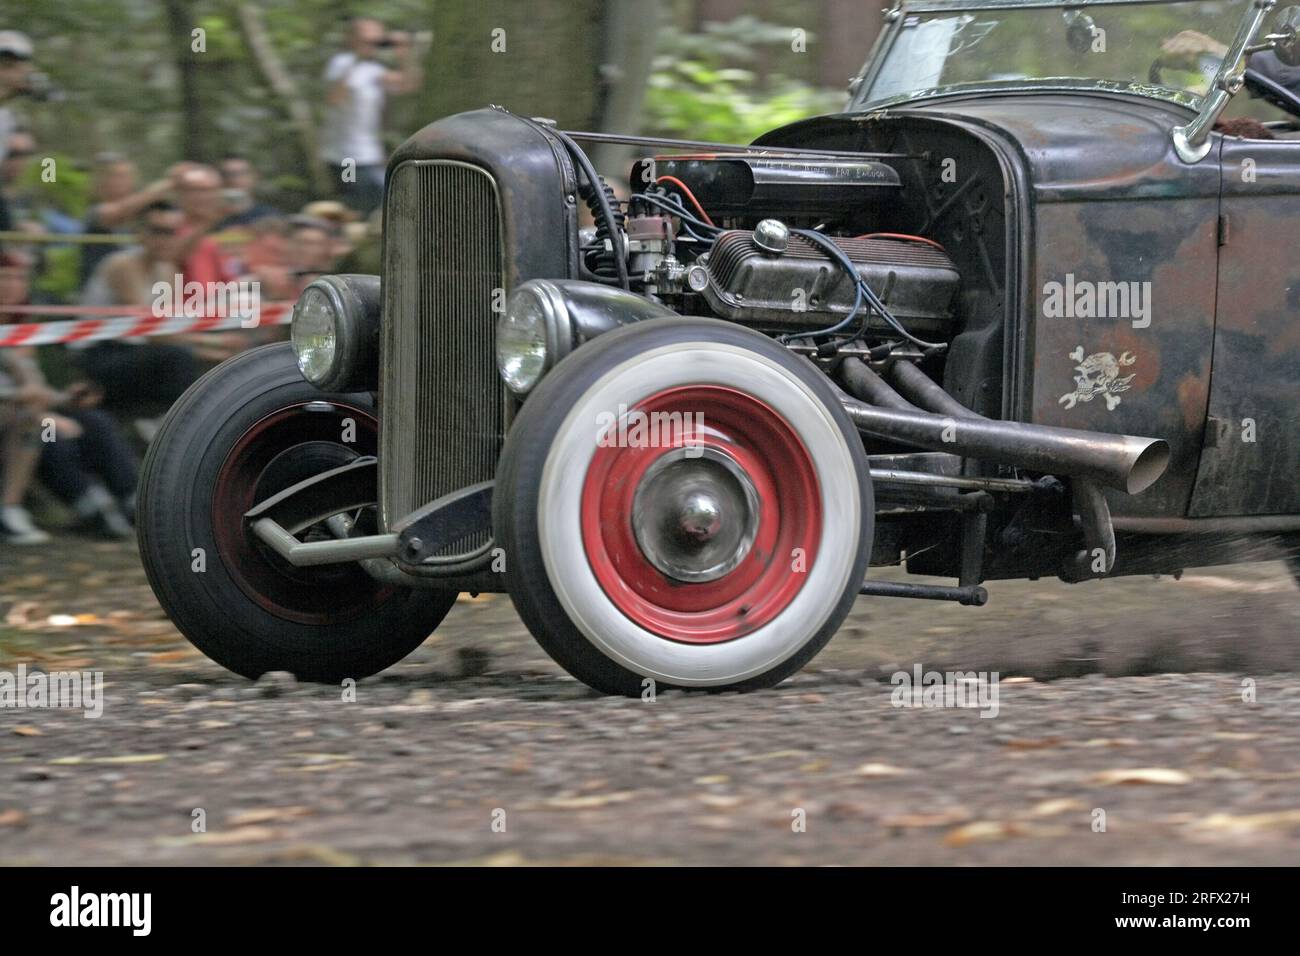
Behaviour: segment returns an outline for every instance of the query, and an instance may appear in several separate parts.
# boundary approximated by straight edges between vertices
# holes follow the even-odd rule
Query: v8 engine
[[[922,237],[865,229],[885,221],[903,186],[896,170],[879,160],[773,154],[663,156],[638,161],[631,170],[631,195],[625,225],[630,278],[642,291],[688,314],[710,314],[774,333],[803,334],[833,329],[853,338],[887,336],[898,331],[887,315],[920,337],[947,339],[952,335],[960,275],[947,253],[936,243]],[[609,274],[613,246],[607,235],[590,233],[586,249],[593,272]]]

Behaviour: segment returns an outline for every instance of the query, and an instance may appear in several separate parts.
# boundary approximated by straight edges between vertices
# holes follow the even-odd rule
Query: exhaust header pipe
[[[1164,440],[1101,433],[989,419],[948,416],[929,412],[876,407],[842,394],[841,402],[860,432],[876,438],[926,449],[1007,464],[1035,471],[1090,479],[1132,495],[1149,488],[1164,472],[1169,460],[1169,446]]]

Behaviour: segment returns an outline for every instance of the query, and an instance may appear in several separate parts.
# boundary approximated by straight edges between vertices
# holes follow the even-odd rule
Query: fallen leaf
[[[293,768],[289,768],[286,772],[314,773],[319,772],[332,772],[357,766],[356,760],[342,760],[326,763],[314,764]]]
[[[720,784],[728,782],[730,778],[728,775],[710,775],[695,778],[694,783],[700,785]]]
[[[12,808],[6,810],[0,811],[0,826],[15,826],[23,824],[26,820],[26,815],[23,811]]]
[[[264,827],[245,827],[235,830],[219,831],[172,838],[162,838],[156,841],[160,846],[185,846],[189,845],[220,846],[265,842],[278,838],[280,832]]]
[[[42,736],[43,732],[39,728],[28,725],[20,725],[12,728],[12,733],[19,736],[31,737],[36,736]]]
[[[632,798],[634,793],[626,791],[603,794],[596,794],[584,796],[560,797],[550,798],[543,802],[545,806],[557,809],[589,809],[602,807],[610,804],[623,802]]]
[[[881,820],[881,824],[886,827],[909,828],[927,828],[945,826],[949,826],[967,821],[970,817],[969,811],[961,808],[952,808],[931,813],[924,813],[906,814],[888,817]]]
[[[1184,771],[1165,768],[1128,768],[1105,771],[1092,778],[1096,783],[1104,785],[1131,784],[1181,785],[1192,782],[1192,777]]]
[[[746,756],[739,758],[739,762],[756,762],[774,759],[808,757],[808,752],[801,750],[781,750]]]
[[[1300,827],[1300,809],[1287,810],[1246,815],[1235,815],[1223,813],[1217,813],[1191,824],[1193,830],[1234,834],[1242,834],[1258,832],[1264,830]]]
[[[866,763],[857,768],[855,775],[871,778],[878,778],[895,776],[907,773],[904,769],[895,766],[882,763]]]
[[[700,802],[708,806],[718,809],[729,809],[740,805],[744,800],[740,797],[731,795],[707,794],[697,794],[696,799]]]
[[[719,830],[731,830],[735,825],[734,821],[728,817],[714,815],[714,816],[699,817],[692,820],[693,825],[710,829]]]
[[[39,608],[39,603],[32,601],[22,601],[16,603],[9,611],[5,618],[5,623],[11,626],[21,627],[31,623],[30,617],[31,613]]]
[[[293,755],[311,763],[322,763],[340,761],[350,761],[356,759],[352,754],[346,754],[323,752],[299,752]]]
[[[1036,739],[1029,738],[1008,740],[1004,746],[1014,750],[1028,750],[1045,749],[1061,745],[1064,740],[1060,736]]]
[[[90,758],[79,756],[57,758],[49,762],[53,765],[76,765],[85,764],[124,765],[156,762],[168,759],[166,754],[140,754],[138,755],[128,755]]]
[[[1092,738],[1079,745],[1085,747],[1106,747],[1110,748],[1117,747],[1134,746],[1139,743],[1136,739],[1130,738]]]
[[[1087,809],[1086,805],[1076,799],[1066,798],[1058,798],[1043,801],[1034,806],[1030,812],[1032,816],[1039,817],[1053,816],[1068,812],[1082,811]]]
[[[313,812],[308,806],[288,806],[286,807],[253,809],[232,814],[227,821],[230,826],[245,826],[277,821],[289,820],[309,815]]]
[[[152,664],[179,662],[187,659],[192,655],[189,650],[182,649],[151,653],[148,660]]]
[[[258,866],[273,861],[300,861],[304,860],[330,866],[359,866],[362,862],[360,858],[328,846],[316,844],[295,844],[273,852],[268,856],[257,861]]]
[[[1023,835],[1025,831],[1020,825],[1006,821],[976,821],[955,829],[946,835],[943,842],[948,846],[959,847],[978,842],[988,842]]]

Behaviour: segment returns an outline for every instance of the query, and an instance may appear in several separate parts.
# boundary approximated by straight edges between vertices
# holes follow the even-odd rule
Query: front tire
[[[528,399],[506,438],[494,495],[494,530],[504,550],[510,594],[524,622],[548,654],[575,677],[608,694],[637,695],[647,679],[663,686],[745,690],[774,685],[805,665],[834,635],[857,595],[870,557],[874,509],[868,466],[860,438],[821,371],[764,336],[730,323],[710,320],[650,320],[605,334],[560,363]],[[647,442],[633,440],[639,422]],[[655,434],[657,420],[669,433]]]
[[[354,564],[294,569],[252,536],[241,516],[255,503],[309,476],[375,452],[377,427],[370,394],[327,394],[301,379],[290,344],[278,343],[245,352],[207,373],[176,402],[149,448],[142,467],[137,525],[140,548],[148,580],[167,614],[185,636],[208,657],[237,674],[253,679],[268,671],[289,671],[302,680],[334,683],[377,673],[407,656],[434,630],[454,603],[456,592],[403,589],[380,584]]]

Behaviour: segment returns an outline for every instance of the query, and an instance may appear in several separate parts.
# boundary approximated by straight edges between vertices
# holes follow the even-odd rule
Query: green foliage
[[[773,71],[763,75],[757,70],[771,59],[764,54],[772,50],[789,50],[791,29],[743,16],[727,24],[708,23],[702,33],[690,34],[674,29],[663,29],[645,100],[648,133],[725,142],[748,142],[770,129],[814,115],[841,109],[845,98],[838,91],[822,89]]]
[[[195,26],[204,30],[206,51],[205,56],[210,60],[236,62],[245,57],[243,42],[237,27],[229,17],[218,14],[199,16]]]
[[[39,207],[53,207],[71,216],[81,218],[84,214],[89,200],[90,176],[84,168],[80,168],[75,158],[63,153],[46,153],[42,151],[38,160],[29,161],[15,186],[19,191],[34,198]],[[55,174],[52,182],[43,181],[43,162],[47,159],[53,159]]]
[[[45,269],[34,285],[35,291],[59,301],[74,301],[79,287],[80,248],[73,246],[56,246],[45,249]]]

